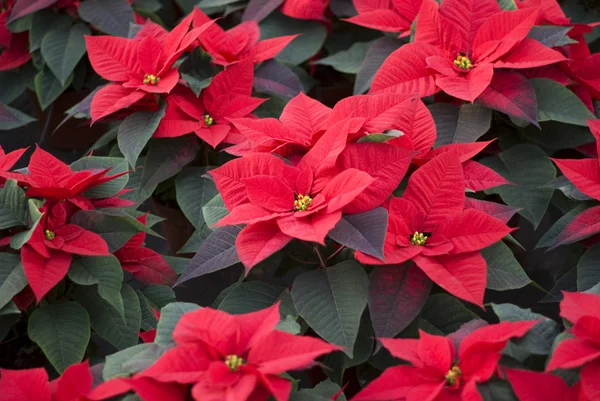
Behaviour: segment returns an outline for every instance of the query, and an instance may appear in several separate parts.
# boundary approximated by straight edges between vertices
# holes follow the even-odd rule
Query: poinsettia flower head
[[[106,175],[111,169],[73,171],[69,166],[36,145],[36,149],[32,155],[28,167],[28,174],[14,173],[0,173],[3,177],[15,179],[27,186],[26,195],[30,197],[44,198],[47,202],[52,203],[67,200],[82,209],[87,210],[94,208],[93,204],[81,194],[92,188],[117,178],[128,172],[112,175]]]
[[[184,135],[192,132],[209,144],[213,147],[217,147],[228,135],[233,128],[229,119],[246,117],[267,99],[251,98],[254,70],[251,60],[246,60],[229,66],[213,78],[209,86],[202,90],[199,98],[195,96],[192,90],[180,85],[172,93],[167,96],[167,108],[164,116],[155,132],[153,137],[175,137]]]
[[[239,401],[253,400],[264,401],[271,395],[278,401],[284,401],[288,399],[291,389],[290,381],[279,376],[286,371],[303,369],[311,366],[315,358],[340,348],[318,339],[306,336],[297,336],[274,329],[280,320],[279,303],[269,308],[255,312],[238,315],[231,315],[221,311],[205,308],[187,313],[179,320],[173,332],[173,336],[176,346],[167,352],[153,365],[137,376],[149,378],[162,382],[175,382],[183,384],[193,384],[191,393],[194,399],[214,401],[227,399]]]
[[[570,388],[561,377],[556,375],[531,371],[520,369],[506,369],[505,367],[504,371],[515,393],[520,401],[584,401],[588,400],[582,391],[580,382]]]
[[[584,103],[593,113],[594,110],[593,99],[600,100],[600,58],[598,53],[592,54],[583,34],[575,35],[576,43],[570,44],[563,47],[565,53],[569,60],[565,63],[561,63],[560,67],[572,81],[569,87]]]
[[[248,59],[251,59],[254,64],[273,58],[283,50],[297,35],[284,36],[263,40],[259,40],[260,36],[260,30],[258,24],[254,21],[249,21],[238,24],[233,28],[226,31],[216,24],[210,26],[201,34],[198,40],[202,48],[213,57],[213,63],[226,66],[232,63]],[[212,20],[196,7],[193,12],[193,27],[200,27]]]
[[[140,100],[148,94],[167,94],[175,87],[179,79],[179,71],[172,66],[183,53],[214,21],[210,21],[199,27],[189,30],[193,16],[191,14],[184,19],[170,32],[165,34],[158,30],[153,25],[138,37],[131,39],[109,36],[85,36],[88,55],[93,68],[101,77],[112,82],[98,91],[92,100],[91,109],[92,122],[104,117],[117,111],[128,107]]]
[[[506,93],[512,89],[511,99],[526,96],[520,101],[526,104],[534,102],[531,93],[514,93],[520,76],[500,74],[496,83],[492,83],[496,70],[521,69],[544,66],[566,60],[563,55],[526,36],[535,23],[538,13],[537,9],[526,9],[514,11],[502,11],[496,0],[446,0],[440,7],[435,0],[423,0],[416,26],[415,42],[402,46],[388,57],[374,77],[371,92],[417,92],[422,98],[443,91],[456,98],[472,102],[479,99],[487,106],[504,111],[512,104],[507,105],[506,97],[498,94],[497,87],[506,87]],[[520,117],[537,124],[535,116],[521,112]],[[513,80],[512,86],[506,83],[507,78]],[[485,92],[491,84],[496,89]]]
[[[418,14],[422,0],[386,0],[382,1],[378,0],[353,0],[353,4],[359,14],[345,20],[347,21],[362,26],[383,31],[390,32],[400,33],[400,37],[409,35],[412,24]]]
[[[0,174],[9,172],[14,166],[28,148],[18,149],[8,153],[7,155],[0,145]],[[6,178],[0,176],[0,186],[5,182]]]
[[[48,376],[44,368],[40,368],[17,370],[0,369],[0,396],[3,400],[18,401],[69,401],[90,400],[87,397],[91,392],[93,385],[93,379],[88,362],[86,361],[81,363],[72,365],[67,368],[60,377],[49,382]]]
[[[28,62],[31,58],[29,51],[29,36],[27,32],[21,33],[14,33],[9,30],[7,25],[14,5],[14,0],[8,0],[4,2],[5,8],[0,8],[0,71],[4,71],[16,68]]]
[[[145,241],[146,236],[146,232],[141,232],[132,236],[128,242],[114,253],[124,270],[130,273],[136,278],[142,282],[148,284],[155,284],[172,285],[178,277],[176,273],[162,255],[151,249],[143,246]],[[138,217],[137,220],[145,225],[147,214]]]
[[[353,118],[333,124],[321,137],[313,147],[292,166],[276,156],[269,154],[253,153],[232,161],[210,172],[226,206],[232,212],[217,223],[218,226],[248,224],[237,237],[236,245],[241,261],[249,268],[282,248],[293,238],[323,244],[327,234],[340,220],[343,212],[351,214],[370,210],[382,204],[396,188],[408,168],[413,152],[385,144],[367,143],[347,144],[347,135],[363,124],[365,119]]]
[[[561,311],[561,316],[573,324],[571,331],[573,338],[568,338],[560,342],[554,351],[546,370],[551,371],[558,369],[569,369],[581,367],[580,378],[582,389],[588,399],[597,399],[600,394],[600,296],[595,294],[563,292],[564,298],[560,305]]]
[[[410,362],[412,366],[402,365],[389,368],[354,397],[351,401],[379,401],[422,400],[453,400],[476,401],[483,400],[477,389],[477,383],[486,382],[494,375],[503,349],[512,338],[523,337],[538,321],[527,321],[525,322],[504,322],[479,328],[464,337],[457,348],[449,337],[432,335],[420,330],[420,339],[380,339],[383,345],[394,357]]]
[[[433,281],[450,293],[464,300],[482,306],[487,274],[485,259],[481,256],[480,250],[500,240],[512,231],[502,221],[476,209],[465,209],[465,189],[463,172],[459,157],[453,152],[447,152],[436,157],[412,174],[402,198],[393,197],[388,205],[389,215],[388,230],[384,247],[384,261],[359,252],[355,254],[359,261],[369,264],[396,264],[411,260]]]
[[[39,210],[43,214],[34,229],[30,239],[21,247],[21,256],[25,275],[38,301],[61,280],[65,277],[70,266],[73,255],[94,256],[109,255],[108,246],[102,237],[77,225],[68,223],[76,207],[70,203],[61,202],[50,206],[44,206]]]
[[[330,0],[284,0],[280,10],[283,14],[292,18],[307,20],[315,20],[327,23],[329,22],[329,18],[325,14]]]

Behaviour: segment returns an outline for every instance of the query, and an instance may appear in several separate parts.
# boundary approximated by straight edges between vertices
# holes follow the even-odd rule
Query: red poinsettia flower
[[[224,400],[247,401],[266,401],[271,394],[278,401],[284,401],[288,399],[291,389],[290,381],[278,376],[287,371],[310,367],[316,357],[340,349],[317,338],[297,336],[274,329],[280,320],[279,302],[271,307],[257,312],[238,315],[230,315],[224,312],[206,308],[187,313],[178,322],[173,332],[173,336],[176,346],[167,352],[153,365],[138,375],[138,377],[149,378],[162,382],[175,382],[183,384],[193,384],[191,393],[195,400],[211,401]]]
[[[7,154],[4,151],[0,145],[0,174],[9,172],[17,162],[22,156],[27,149],[27,148],[22,149],[18,149]],[[6,178],[0,176],[0,185],[4,184]]]
[[[149,284],[157,284],[172,285],[177,278],[177,274],[163,257],[153,250],[143,246],[146,236],[146,232],[141,232],[136,234],[122,247],[113,254],[120,262],[123,270],[130,272],[134,277],[143,282]],[[137,218],[138,221],[145,225],[147,213]]]
[[[328,22],[329,20],[325,15],[326,10],[330,0],[284,0],[283,4],[280,9],[283,14],[293,18],[307,20],[314,20]]]
[[[508,380],[511,384],[514,391],[520,401],[587,401],[582,391],[580,383],[578,383],[572,387],[568,386],[561,377],[551,374],[537,372],[519,369],[504,369]]]
[[[190,14],[168,34],[156,34],[156,28],[146,30],[132,39],[109,36],[86,36],[86,42],[88,55],[93,68],[103,78],[114,82],[100,89],[95,95],[91,104],[91,110],[92,122],[117,111],[128,107],[140,100],[148,94],[165,94],[170,92],[176,85],[179,79],[179,73],[177,68],[173,68],[173,64],[213,21],[207,23],[200,27],[190,30],[193,15]]]
[[[36,149],[31,157],[28,167],[28,174],[12,173],[0,173],[6,178],[11,178],[17,180],[27,186],[26,195],[30,197],[44,198],[48,203],[55,203],[66,199],[81,209],[86,210],[95,209],[90,200],[80,195],[89,189],[124,175],[127,172],[108,176],[106,175],[110,169],[73,171],[69,166],[36,145]]]
[[[383,31],[390,32],[400,33],[400,37],[409,35],[412,24],[416,17],[421,6],[422,0],[353,0],[353,3],[358,13],[356,16],[346,19],[346,21],[362,26]]]
[[[199,137],[212,146],[217,147],[227,136],[233,128],[229,119],[247,116],[267,99],[251,98],[254,70],[251,60],[247,60],[231,65],[214,77],[209,86],[202,91],[198,99],[192,90],[180,85],[173,92],[167,96],[167,107],[165,115],[154,134],[155,137],[178,137],[193,132]]]
[[[254,64],[273,58],[283,50],[297,35],[292,35],[273,38],[259,41],[260,35],[260,30],[256,21],[248,21],[240,24],[231,29],[226,31],[216,24],[212,25],[203,32],[199,37],[199,41],[203,49],[214,58],[213,62],[220,65],[226,66],[234,62],[251,59]],[[194,9],[193,14],[193,27],[200,27],[212,20],[199,9]]]
[[[249,268],[282,248],[293,238],[323,244],[327,234],[341,219],[342,213],[358,213],[370,210],[384,202],[398,185],[410,163],[412,152],[386,144],[368,143],[347,144],[347,135],[363,124],[364,119],[355,118],[337,123],[327,130],[311,150],[292,166],[275,155],[254,153],[232,161],[210,172],[230,214],[219,221],[217,226],[247,224],[237,237],[236,246],[241,261]]]
[[[584,37],[583,33],[591,32],[592,28],[585,30],[579,29],[582,33],[575,36],[576,43],[564,46],[566,56],[568,57],[568,62],[559,64],[561,68],[573,82],[569,84],[569,88],[581,99],[592,112],[594,111],[593,99],[600,100],[600,54],[596,53],[592,54]]]
[[[326,129],[341,121],[351,118],[363,118],[365,123],[356,126],[355,131],[348,136],[348,141],[353,142],[368,134],[396,130],[400,136],[389,140],[386,143],[406,149],[414,150],[420,153],[428,152],[434,144],[436,137],[435,125],[431,114],[422,101],[410,95],[400,94],[361,95],[346,98],[337,103],[332,109],[301,93],[285,105],[279,119],[269,118],[255,120],[251,119],[233,119],[233,123],[238,129],[243,139],[233,146],[226,149],[230,154],[241,155],[250,152],[271,152],[284,156],[304,154],[320,139]]]
[[[0,8],[0,71],[6,71],[20,66],[28,62],[31,58],[29,51],[28,33],[13,33],[8,29],[7,24],[10,15],[14,4],[14,0],[6,0],[4,9]]]
[[[29,240],[21,249],[21,255],[24,271],[29,283],[39,302],[46,293],[65,277],[72,261],[72,255],[96,256],[109,255],[108,247],[104,239],[97,234],[73,224],[69,224],[69,220],[75,208],[71,203],[61,202],[49,207],[43,206],[39,211],[44,213],[34,230]]]
[[[440,6],[433,0],[423,0],[416,27],[415,42],[402,46],[388,57],[374,78],[371,92],[399,92],[418,93],[423,97],[442,91],[456,98],[472,102],[478,99],[487,106],[528,120],[537,125],[536,114],[532,112],[535,99],[530,91],[524,92],[523,76],[508,71],[495,74],[495,70],[520,69],[544,66],[566,60],[561,54],[526,36],[535,23],[538,13],[537,9],[526,9],[514,11],[502,11],[496,0],[447,0]],[[522,107],[517,107],[506,99],[517,102]]]
[[[600,160],[597,158],[573,159],[558,159],[552,158],[551,160],[557,165],[562,172],[576,188],[585,194],[595,199],[600,200]],[[583,239],[600,232],[600,206],[596,206],[590,208],[575,216],[558,236],[556,241],[555,246]],[[589,120],[588,122],[591,132],[596,139],[596,148],[600,149],[600,120]]]
[[[0,398],[4,400],[17,401],[68,401],[91,400],[86,396],[90,395],[93,385],[93,380],[88,361],[69,366],[60,377],[50,382],[47,374],[44,368],[40,368],[20,370],[14,370],[0,369]]]
[[[600,396],[600,296],[593,294],[563,292],[564,298],[560,305],[561,316],[573,324],[571,331],[574,337],[563,340],[558,344],[546,369],[548,371],[559,369],[569,369],[581,367],[580,378],[582,389],[588,400],[598,400]]]
[[[421,167],[410,177],[407,188],[401,198],[392,198],[389,207],[389,220],[384,249],[384,261],[356,251],[356,258],[363,263],[372,264],[398,264],[411,259],[438,285],[459,298],[482,306],[487,276],[485,259],[481,255],[480,250],[500,240],[512,231],[502,221],[476,209],[465,209],[465,189],[462,168],[458,157],[452,151],[440,155]]]
[[[501,352],[510,339],[524,336],[538,321],[528,321],[526,322],[504,322],[479,328],[468,334],[457,347],[449,337],[431,335],[421,330],[419,339],[380,339],[383,345],[395,357],[410,362],[412,366],[402,365],[389,368],[354,397],[351,401],[368,401],[433,400],[479,401],[483,400],[477,389],[477,384],[489,380],[495,373],[501,356]]]

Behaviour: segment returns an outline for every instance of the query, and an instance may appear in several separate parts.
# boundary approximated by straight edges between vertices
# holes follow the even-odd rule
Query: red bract
[[[253,63],[249,60],[230,65],[223,71],[215,76],[208,87],[201,92],[200,98],[197,98],[191,90],[179,85],[167,98],[167,107],[165,115],[154,134],[155,137],[176,137],[193,132],[198,136],[213,147],[217,147],[226,137],[233,128],[228,119],[246,117],[266,100],[251,97],[254,73]]]
[[[28,33],[13,33],[8,29],[7,24],[12,8],[14,4],[14,0],[8,0],[4,2],[6,8],[4,9],[0,8],[0,71],[6,71],[20,66],[28,62],[31,58],[29,51]]]
[[[587,43],[583,34],[575,36],[578,43],[565,46],[566,54],[569,59],[566,63],[561,63],[561,68],[573,81],[569,87],[587,106],[592,112],[594,109],[592,99],[600,100],[600,53],[591,54]]]
[[[570,24],[570,19],[566,17],[560,6],[556,0],[519,0],[514,2],[514,3],[518,9],[534,8],[539,10],[539,14],[535,25],[557,25],[561,26]]]
[[[407,188],[401,198],[392,198],[389,207],[389,221],[384,250],[384,262],[357,251],[356,256],[359,261],[370,264],[397,264],[411,259],[437,284],[455,296],[478,305],[482,305],[486,281],[486,262],[479,251],[504,237],[512,231],[502,221],[476,209],[465,209],[465,190],[462,169],[459,159],[452,151],[438,156],[419,169],[410,177]]]
[[[31,158],[28,167],[28,174],[10,173],[4,173],[3,177],[15,179],[27,186],[26,196],[43,198],[51,204],[64,200],[67,200],[82,209],[87,210],[95,208],[90,200],[80,195],[94,187],[119,177],[127,173],[106,176],[110,168],[95,171],[91,170],[73,171],[69,166],[37,146]]]
[[[489,380],[494,374],[501,356],[501,352],[510,339],[523,336],[538,322],[529,320],[528,322],[506,322],[490,325],[477,329],[465,337],[460,343],[457,350],[452,340],[448,337],[431,335],[421,330],[419,339],[379,339],[394,357],[410,362],[412,366],[403,365],[389,368],[351,400],[356,401],[436,400],[476,401],[483,400],[477,389],[477,384]]]
[[[422,97],[434,94],[442,90],[451,96],[471,102],[478,98],[487,106],[516,115],[537,124],[534,114],[508,110],[506,95],[510,94],[509,99],[535,105],[535,97],[523,88],[518,74],[510,73],[500,74],[493,83],[495,69],[523,69],[547,65],[566,60],[559,52],[548,48],[535,40],[526,37],[537,18],[537,9],[528,9],[513,11],[502,11],[495,0],[476,1],[472,0],[448,0],[439,7],[434,0],[424,0],[417,21],[415,42],[403,46],[388,57],[374,78],[371,92],[396,92],[417,93]],[[486,91],[491,84],[494,89]],[[499,88],[507,89],[500,93]]]
[[[287,371],[301,369],[311,366],[315,358],[340,348],[315,338],[296,336],[274,329],[280,320],[279,303],[271,307],[257,312],[238,315],[230,315],[224,312],[206,308],[185,314],[176,325],[173,335],[176,346],[165,354],[149,368],[141,373],[139,377],[170,383],[193,384],[192,395],[196,401],[246,400],[263,401],[273,395],[277,401],[284,401],[288,399],[291,389],[291,383],[278,375]]]
[[[260,30],[256,21],[248,21],[240,24],[231,29],[226,31],[216,24],[212,25],[204,32],[199,36],[199,41],[203,49],[214,58],[213,62],[217,64],[226,66],[232,63],[243,60],[251,59],[254,64],[273,58],[287,46],[298,35],[293,35],[285,36],[259,41],[260,35]],[[193,11],[193,27],[200,27],[212,20],[198,8]]]
[[[68,203],[62,202],[49,207],[40,208],[40,212],[44,213],[34,230],[29,240],[21,249],[21,254],[24,271],[29,283],[39,302],[46,293],[65,277],[72,261],[72,255],[100,256],[109,254],[108,247],[104,239],[97,234],[82,228],[69,222],[74,207]]]
[[[396,32],[401,33],[400,37],[409,35],[411,26],[419,11],[422,0],[386,0],[382,1],[378,0],[353,0],[354,5],[359,15],[347,19],[347,21],[365,27],[388,32]]]
[[[600,160],[596,158],[574,159],[556,159],[552,158],[552,160],[575,187],[585,194],[595,199],[600,200]],[[595,206],[590,208],[575,216],[563,230],[557,238],[555,247],[563,243],[572,242],[586,238],[600,231],[600,206]],[[600,121],[596,120],[589,120],[588,124],[592,133],[596,139],[596,146],[600,148]]]
[[[226,149],[229,153],[240,155],[250,152],[272,152],[284,156],[304,154],[317,142],[326,130],[341,121],[351,118],[363,118],[364,122],[356,126],[347,138],[350,143],[368,134],[394,130],[401,131],[402,135],[396,138],[388,140],[388,144],[424,153],[430,150],[436,139],[435,125],[431,114],[421,100],[409,95],[400,94],[360,95],[346,98],[338,102],[332,109],[301,93],[285,106],[279,119],[267,118],[258,120],[246,119],[236,119],[232,121],[246,139],[235,146]]]
[[[237,237],[236,246],[241,261],[249,268],[282,248],[293,238],[323,244],[326,235],[341,219],[342,212],[357,213],[371,210],[385,201],[397,186],[405,173],[412,157],[412,152],[385,144],[346,144],[348,134],[363,124],[364,119],[354,118],[337,123],[327,130],[311,150],[298,161],[296,167],[286,164],[281,158],[268,154],[251,154],[210,171],[225,204],[231,213],[219,221],[217,225],[230,225],[247,224]]]
[[[60,377],[50,382],[47,374],[44,368],[29,369],[21,370],[12,370],[0,369],[0,399],[8,401],[71,401],[90,400],[86,397],[91,392],[93,384],[93,378],[89,368],[88,361],[68,367]]]
[[[551,371],[557,369],[569,369],[581,367],[580,379],[583,392],[589,400],[599,399],[600,395],[600,296],[593,294],[564,292],[564,298],[560,305],[561,309],[561,316],[573,324],[571,331],[574,337],[566,339],[560,342],[554,351],[546,370]]]
[[[143,282],[149,284],[153,283],[158,284],[172,285],[177,278],[177,274],[173,270],[163,256],[153,250],[143,246],[146,236],[146,232],[141,232],[136,234],[122,247],[113,254],[119,261],[123,270],[130,272],[134,277]],[[146,224],[146,215],[142,215],[136,219],[144,225]]]
[[[91,108],[92,122],[117,111],[128,107],[140,100],[148,94],[167,94],[175,87],[179,79],[179,71],[172,66],[176,61],[191,44],[195,42],[202,32],[214,22],[209,22],[200,27],[190,30],[193,15],[189,15],[170,32],[165,34],[155,28],[155,24],[133,39],[129,39],[107,36],[86,36],[87,53],[94,69],[102,78],[115,82],[106,86],[97,92],[92,101]]]
[[[20,158],[21,158],[23,154],[27,149],[27,148],[22,149],[18,149],[7,154],[4,151],[0,145],[0,185],[4,183],[6,179],[1,175],[10,171]]]
[[[330,0],[284,0],[281,10],[283,14],[293,18],[308,20],[316,20],[326,22],[328,22],[328,18],[325,17],[325,13]]]
[[[520,401],[587,401],[583,394],[579,383],[572,387],[568,387],[564,380],[558,376],[550,374],[536,372],[518,369],[504,369],[508,380],[511,384],[514,391]]]

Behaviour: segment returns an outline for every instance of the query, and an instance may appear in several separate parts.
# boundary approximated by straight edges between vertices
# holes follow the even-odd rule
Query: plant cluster
[[[4,131],[0,151],[0,401],[422,401],[600,401],[600,102],[600,61],[596,11],[588,4],[550,0],[208,0],[0,0],[0,130]],[[59,140],[65,132],[76,132],[84,147]],[[81,157],[68,164],[55,155],[58,148]],[[22,136],[33,131],[40,136],[23,146]]]

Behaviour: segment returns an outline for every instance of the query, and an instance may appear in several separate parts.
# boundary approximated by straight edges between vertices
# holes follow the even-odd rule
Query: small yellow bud
[[[300,194],[296,196],[296,200],[294,202],[294,209],[297,211],[306,211],[312,202],[312,198],[309,196]]]
[[[244,360],[236,355],[227,355],[225,359],[225,363],[228,368],[229,368],[231,372],[233,372],[237,371],[240,366],[244,364]]]
[[[209,114],[205,114],[204,117],[204,121],[205,125],[209,127],[214,124],[214,120]]]
[[[411,244],[414,245],[421,246],[425,245],[426,242],[428,238],[429,237],[423,234],[425,233],[416,232],[412,235],[411,240]]]
[[[48,229],[45,229],[44,232],[45,238],[50,241],[54,239],[55,237],[55,233],[52,231]]]
[[[446,381],[447,384],[453,386],[458,386],[460,383],[460,379],[462,375],[461,369],[458,365],[454,365],[447,373],[445,377]]]
[[[150,74],[146,74],[144,77],[143,82],[145,84],[155,85],[160,81],[160,77]]]
[[[459,54],[454,61],[454,64],[459,68],[467,71],[473,68],[474,67],[471,61],[467,56],[460,54]]]

